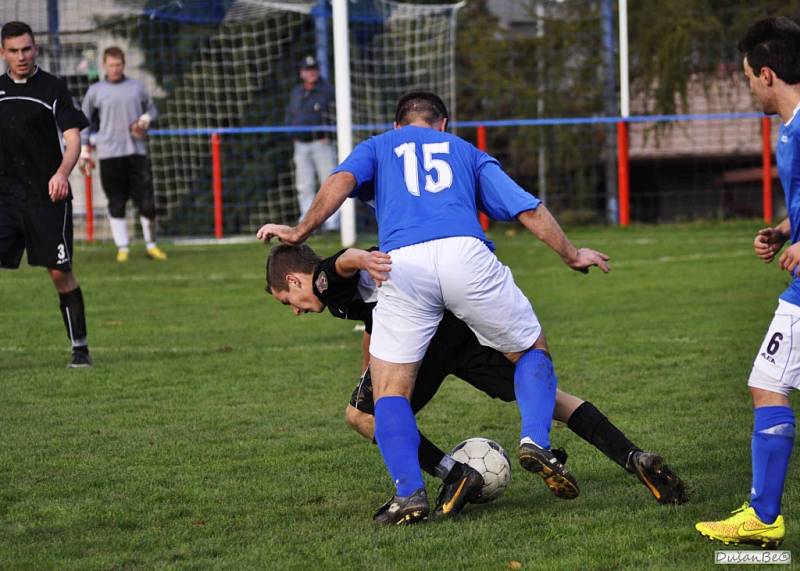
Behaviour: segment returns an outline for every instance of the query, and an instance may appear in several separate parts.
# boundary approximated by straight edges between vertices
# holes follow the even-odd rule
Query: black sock
[[[630,453],[639,449],[591,403],[586,401],[575,410],[568,420],[568,427],[575,433],[598,449],[611,459],[627,470],[627,463]]]
[[[80,347],[87,347],[87,332],[83,296],[80,287],[74,290],[66,293],[59,293],[61,311],[68,338],[70,339],[73,349]]]
[[[421,468],[427,473],[438,478],[436,469],[445,455],[446,454],[430,441],[420,432],[420,443],[418,452],[418,456]]]

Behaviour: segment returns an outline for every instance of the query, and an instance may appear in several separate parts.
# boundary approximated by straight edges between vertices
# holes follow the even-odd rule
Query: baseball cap
[[[300,64],[300,69],[313,68],[318,68],[319,66],[317,61],[315,57],[311,55],[306,55],[302,60]]]

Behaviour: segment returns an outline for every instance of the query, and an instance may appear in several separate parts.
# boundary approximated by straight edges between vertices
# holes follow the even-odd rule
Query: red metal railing
[[[212,177],[212,186],[214,201],[214,232],[215,238],[219,239],[223,237],[223,226],[222,179],[221,156],[221,138],[219,133],[213,133],[210,138],[212,165],[213,174]]]
[[[616,123],[617,129],[617,155],[618,183],[618,200],[619,218],[618,222],[620,226],[627,227],[630,222],[630,183],[629,150],[628,123],[624,121],[620,121]]]

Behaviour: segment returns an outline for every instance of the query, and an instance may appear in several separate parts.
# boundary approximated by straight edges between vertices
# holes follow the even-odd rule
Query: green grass
[[[374,529],[370,515],[390,494],[390,483],[376,449],[346,429],[343,410],[359,374],[360,342],[352,323],[320,315],[295,316],[263,292],[263,245],[172,247],[167,264],[149,263],[136,248],[128,266],[116,266],[110,245],[78,247],[76,273],[85,291],[94,369],[65,371],[68,352],[56,295],[42,268],[0,273],[0,569],[506,569],[512,559],[528,569],[712,568],[715,545],[695,535],[694,521],[724,516],[746,498],[749,486],[751,410],[746,385],[749,368],[788,277],[756,259],[750,247],[757,223],[574,230],[573,240],[611,254],[613,273],[574,274],[531,236],[494,231],[499,253],[531,298],[547,333],[562,388],[593,402],[641,447],[661,452],[695,490],[691,503],[678,507],[659,507],[637,481],[561,425],[554,426],[553,441],[570,451],[570,466],[582,485],[582,497],[570,503],[553,498],[540,481],[513,464],[512,485],[496,503],[468,507],[463,518],[402,529]],[[517,408],[491,399],[453,378],[419,416],[420,427],[445,449],[470,436],[490,436],[514,452],[518,428]],[[800,545],[797,465],[793,462],[783,506],[790,530],[785,547],[796,552]],[[338,247],[330,238],[311,242],[324,255]],[[429,493],[435,494],[437,482],[428,480]]]

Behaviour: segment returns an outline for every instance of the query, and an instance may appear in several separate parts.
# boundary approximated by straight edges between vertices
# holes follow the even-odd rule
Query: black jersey
[[[314,270],[312,278],[313,292],[328,308],[331,314],[338,318],[362,321],[367,332],[371,334],[372,326],[372,311],[377,303],[373,301],[365,301],[359,290],[360,277],[359,272],[350,277],[342,277],[336,271],[335,266],[337,259],[347,250],[342,250],[334,255],[319,262]]]
[[[18,83],[7,73],[0,76],[0,193],[24,196],[27,204],[50,204],[48,185],[63,159],[62,133],[73,128],[82,129],[88,125],[88,120],[76,106],[64,81],[38,68],[24,82]]]

